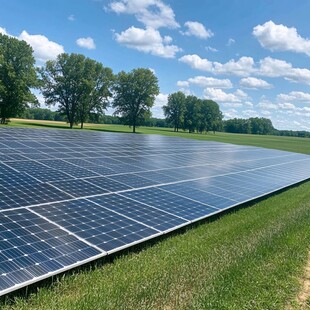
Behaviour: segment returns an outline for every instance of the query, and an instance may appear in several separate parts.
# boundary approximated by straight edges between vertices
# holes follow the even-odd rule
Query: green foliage
[[[26,119],[41,120],[60,121],[66,121],[65,117],[59,114],[58,112],[52,111],[50,109],[46,108],[27,108],[21,116],[22,117]]]
[[[9,118],[19,116],[30,103],[37,103],[36,97],[32,94],[30,89],[38,86],[38,82],[34,65],[35,61],[32,48],[25,42],[6,35],[0,34],[0,123],[5,123]]]
[[[79,54],[69,54],[63,53],[57,57],[56,61],[47,61],[46,66],[40,70],[42,81],[42,85],[41,89],[47,104],[52,105],[58,104],[59,112],[66,116],[71,128],[73,127],[73,124],[80,122],[82,127],[90,113],[94,112],[98,112],[102,113],[108,103],[108,99],[111,94],[110,90],[113,80],[113,75],[112,70],[108,68],[104,68],[102,64]]]
[[[185,106],[186,102],[186,97],[184,93],[180,91],[177,92],[169,95],[168,97],[168,101],[167,105],[163,106],[164,113],[167,122],[173,124],[174,128],[174,131],[178,132],[181,125],[184,119]]]
[[[159,94],[158,80],[151,70],[142,68],[137,68],[128,73],[121,71],[116,77],[113,89],[114,97],[112,105],[115,110],[115,115],[120,115],[124,123],[132,127],[134,133],[136,130],[136,126],[142,124],[145,119],[149,118],[151,114],[150,109],[154,104],[155,97]]]
[[[224,130],[227,132],[234,133],[238,133],[257,134],[266,135],[275,134],[276,130],[273,126],[271,120],[270,120],[266,118],[261,118],[255,117],[257,118],[242,119],[236,118],[224,121]]]

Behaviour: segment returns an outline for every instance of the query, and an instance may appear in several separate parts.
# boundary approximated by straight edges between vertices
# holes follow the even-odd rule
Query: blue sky
[[[192,94],[202,98],[212,99],[218,102],[226,118],[240,117],[245,118],[258,116],[270,118],[277,129],[310,130],[310,23],[309,19],[310,1],[306,0],[293,1],[289,0],[216,0],[86,0],[11,0],[1,2],[0,19],[0,31],[27,41],[33,47],[38,66],[50,59],[55,59],[60,52],[81,53],[100,62],[109,67],[116,73],[122,70],[128,71],[138,67],[152,68],[159,80],[160,94],[152,111],[154,116],[163,117],[161,106],[166,103],[168,94],[180,90],[187,94]],[[43,102],[42,96],[38,93],[38,98]]]

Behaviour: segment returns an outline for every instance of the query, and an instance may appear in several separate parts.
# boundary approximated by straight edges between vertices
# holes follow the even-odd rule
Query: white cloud
[[[277,97],[278,100],[283,101],[293,101],[297,102],[310,103],[310,93],[306,93],[299,91],[293,91],[288,94],[279,94]]]
[[[221,74],[226,75],[242,76],[246,77],[250,75],[256,75],[277,78],[283,78],[291,82],[307,84],[310,85],[310,70],[305,68],[296,68],[292,66],[292,64],[285,61],[268,57],[262,59],[256,64],[252,57],[243,56],[236,60],[232,59],[225,63],[213,62],[194,54],[190,55],[185,55],[178,59],[179,61],[184,63],[195,69],[202,71],[210,72],[217,75]],[[267,88],[267,85],[263,82],[259,82],[263,85]]]
[[[34,51],[34,56],[38,61],[43,62],[47,61],[48,60],[54,60],[59,54],[64,53],[64,49],[63,46],[55,42],[49,40],[46,36],[42,35],[34,35],[28,34],[25,30],[19,35],[18,39],[26,41],[29,45],[31,45]]]
[[[217,52],[219,51],[217,49],[210,46],[207,46],[205,47],[206,51]]]
[[[204,59],[199,56],[195,54],[191,55],[185,55],[180,58],[179,57],[179,61],[184,63],[190,66],[191,68],[200,70],[202,71],[206,71],[211,72],[212,70],[213,65],[212,62],[207,59]]]
[[[179,25],[175,19],[175,15],[171,7],[165,4],[160,0],[121,0],[119,1],[114,1],[109,4],[109,9],[113,11],[118,14],[130,14],[135,16],[137,20],[144,24],[145,26],[155,28],[165,27],[174,29],[179,27]]]
[[[290,28],[282,24],[276,24],[272,21],[268,21],[262,25],[257,25],[253,30],[253,34],[258,40],[262,47],[266,48],[272,51],[292,51],[298,53],[303,53],[310,56],[310,40],[306,38],[301,37],[298,33],[296,28],[292,27]]]
[[[74,15],[72,14],[70,15],[66,18],[70,21],[75,21],[76,19]]]
[[[292,82],[304,83],[305,84],[310,84],[310,70],[303,68],[294,68],[291,63],[281,60],[276,59],[269,57],[260,60],[260,66],[257,74],[264,76],[271,77],[282,77]]]
[[[252,57],[248,57],[244,56],[239,59],[240,60],[234,61],[236,60],[232,59],[226,63],[223,64],[218,62],[214,62],[213,65],[214,69],[213,69],[215,74],[230,74],[240,76],[247,76],[251,74],[254,70],[253,66],[255,65],[254,61]]]
[[[252,109],[246,109],[248,110],[243,110],[242,113],[243,117],[248,118],[254,117],[258,117],[260,115],[257,113],[258,112]]]
[[[264,80],[252,77],[248,77],[246,78],[242,78],[240,81],[240,85],[245,88],[260,89],[258,88],[265,89],[269,89],[273,87],[273,86]]]
[[[0,33],[4,35],[8,35],[8,34],[5,28],[0,27]]]
[[[237,118],[240,117],[240,116],[237,110],[233,108],[232,109],[224,110],[223,109],[223,114],[225,119]]]
[[[278,104],[279,108],[286,110],[295,110],[296,108],[297,107],[293,104],[289,103],[280,103]]]
[[[210,38],[215,35],[214,34],[211,30],[207,29],[206,29],[204,25],[198,22],[192,21],[188,21],[184,24],[187,29],[185,32],[180,32],[184,35],[189,36],[194,36],[201,39],[206,39]]]
[[[200,76],[196,76],[192,78],[190,78],[186,81],[178,81],[177,85],[180,87],[188,87],[190,84],[198,86],[204,88],[208,87],[215,88],[232,88],[233,85],[229,79],[218,79],[210,77]]]
[[[236,41],[234,40],[236,39],[230,38],[229,38],[226,45],[229,46],[233,45]]]
[[[84,48],[88,49],[92,50],[90,49],[95,49],[96,47],[95,43],[93,39],[94,38],[88,37],[86,38],[80,38],[76,40],[76,44],[81,47]]]
[[[275,104],[269,101],[265,100],[264,100],[260,102],[256,105],[256,107],[261,109],[264,110],[274,110],[278,109],[278,106]]]
[[[190,85],[188,81],[177,81],[177,86],[180,87],[189,87],[189,85]]]
[[[160,107],[160,108],[167,104],[168,100],[168,96],[170,95],[161,93],[160,94],[156,96],[155,101],[154,107]]]
[[[127,47],[135,49],[143,52],[152,54],[153,55],[162,57],[167,58],[174,58],[177,52],[181,51],[181,49],[175,45],[170,45],[165,43],[158,30],[151,28],[144,29],[138,28],[132,26],[119,34],[117,33],[115,34],[115,38],[117,42]]]
[[[241,102],[248,97],[246,93],[241,90],[237,90],[233,93],[227,93],[222,90],[223,89],[211,88],[206,88],[204,91],[204,97],[207,99],[211,99],[217,102],[235,103],[239,103]]]
[[[232,59],[226,63],[223,64],[218,62],[212,62],[207,59],[204,59],[194,53],[193,55],[185,55],[180,58],[179,57],[179,61],[187,64],[192,68],[197,69],[203,71],[211,72],[215,74],[222,74],[242,76],[247,76],[254,72],[254,67],[255,63],[252,57],[242,57],[236,61]]]

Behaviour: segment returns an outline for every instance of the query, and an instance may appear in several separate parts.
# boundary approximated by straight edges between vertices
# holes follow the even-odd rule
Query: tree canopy
[[[164,114],[166,118],[167,122],[171,123],[174,127],[174,131],[178,132],[184,118],[185,105],[186,101],[186,97],[184,93],[180,91],[177,92],[169,95],[168,97],[168,101],[167,105],[163,106]]]
[[[158,81],[157,78],[151,70],[143,68],[137,68],[128,73],[122,71],[116,76],[114,85],[113,86],[113,92],[114,96],[112,105],[115,110],[114,115],[120,115],[124,123],[132,127],[134,133],[136,130],[136,126],[140,125],[141,123],[151,115],[150,109],[154,104],[155,98],[159,93]]]
[[[190,132],[194,132],[196,131],[201,133],[206,131],[207,132],[211,130],[213,131],[221,129],[222,121],[223,117],[218,104],[211,100],[200,99],[192,95],[186,96],[181,91],[168,95],[168,101],[167,105],[163,106],[164,113],[166,118],[166,121],[174,126],[174,131],[178,131],[180,127],[184,130],[188,130]]]
[[[0,34],[0,122],[5,123],[9,118],[17,116],[23,112],[29,103],[37,103],[37,99],[31,92],[31,88],[34,88],[38,86],[38,82],[34,65],[35,61],[32,48],[25,42],[6,35]]]
[[[102,64],[80,54],[68,54],[64,53],[59,55],[55,61],[47,61],[45,67],[41,68],[40,72],[42,80],[42,92],[47,104],[52,105],[58,104],[58,110],[66,116],[71,129],[74,123],[81,123],[82,128],[84,123],[87,119],[89,114],[95,111],[102,112],[106,107],[108,103],[108,99],[111,95],[110,91],[113,81],[113,74],[111,68],[105,68]]]

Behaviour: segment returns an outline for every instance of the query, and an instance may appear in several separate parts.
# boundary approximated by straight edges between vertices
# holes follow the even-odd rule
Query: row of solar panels
[[[272,150],[163,137],[91,132],[24,129],[0,129],[0,295],[4,294],[132,245],[155,237],[237,205],[307,179],[310,175],[310,156]]]

